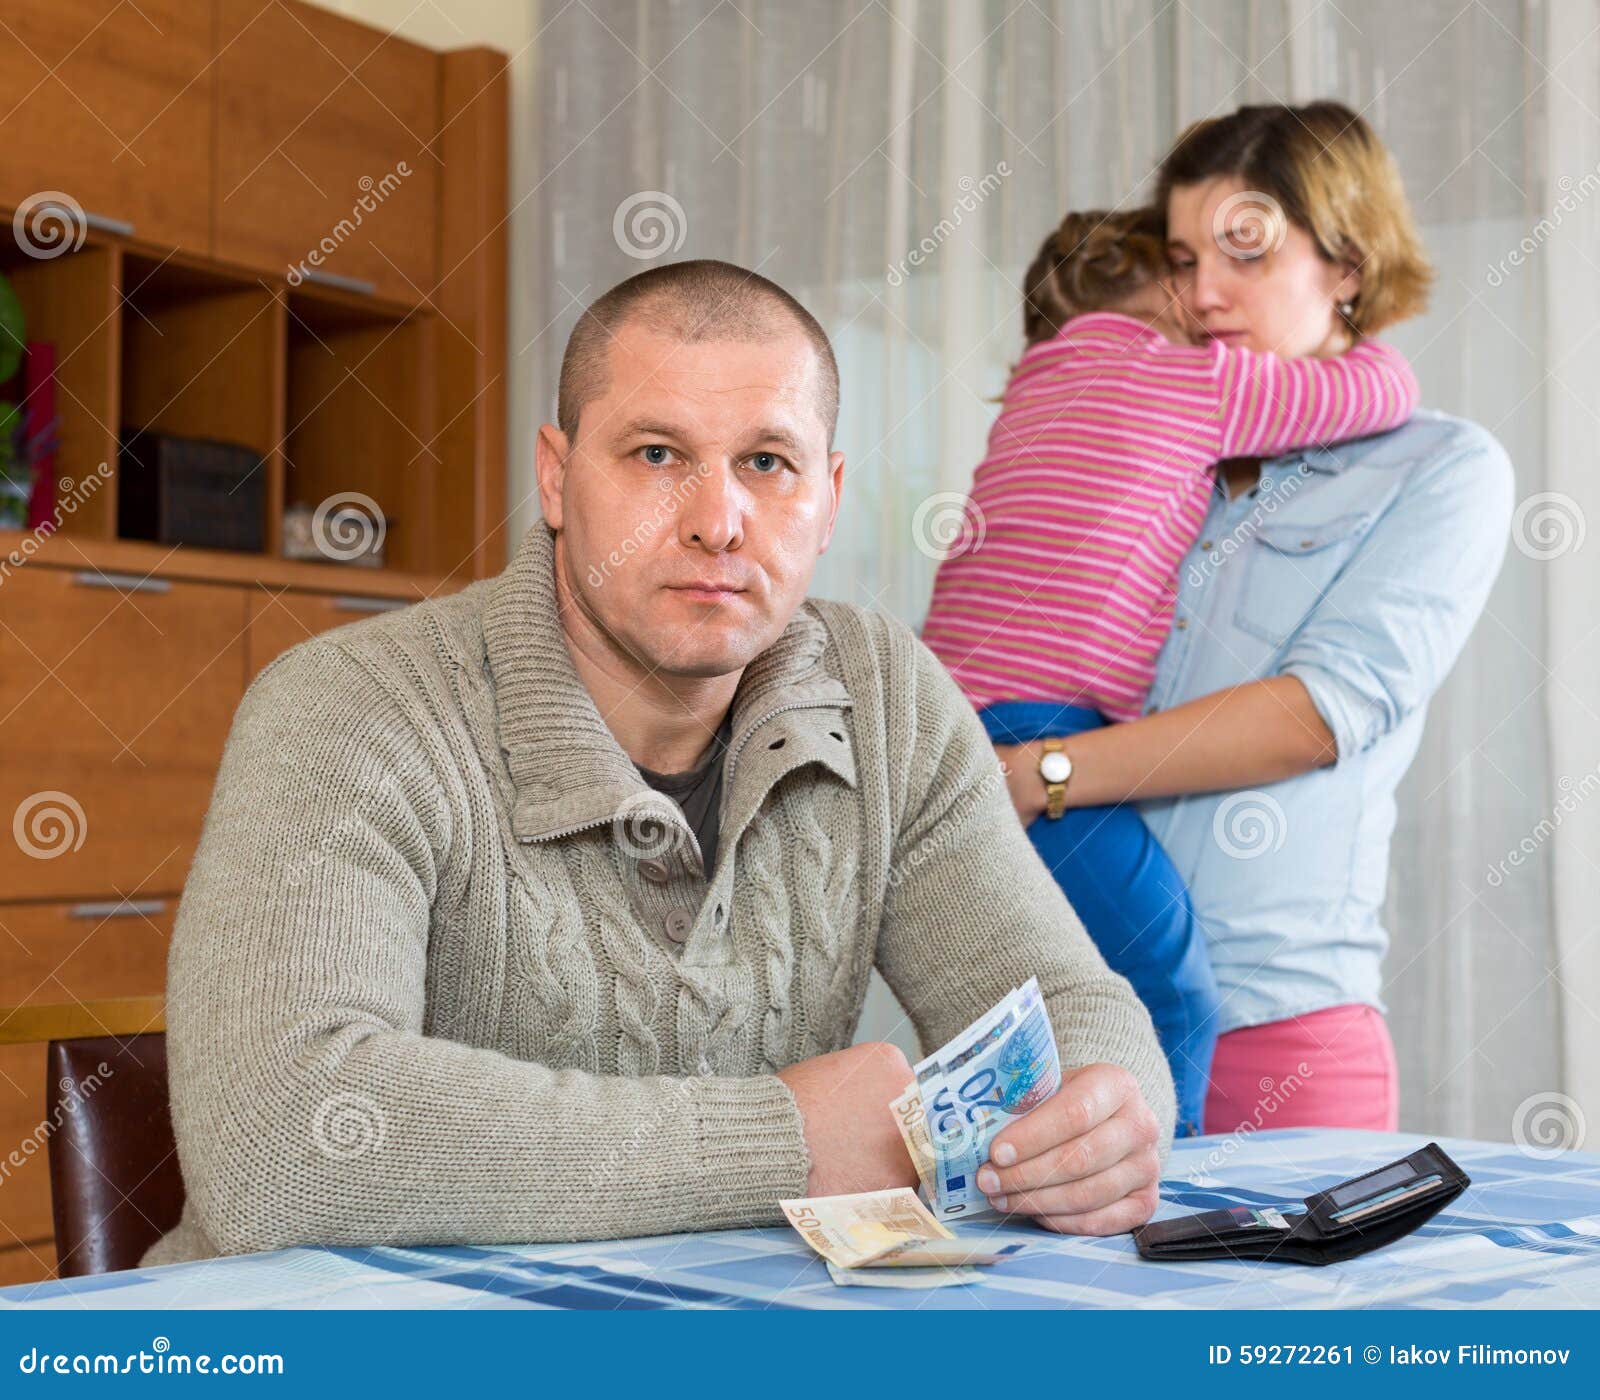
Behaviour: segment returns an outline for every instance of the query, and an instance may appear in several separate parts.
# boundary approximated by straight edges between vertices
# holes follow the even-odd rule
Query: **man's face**
[[[826,429],[818,414],[819,364],[809,341],[799,330],[763,343],[684,342],[626,323],[611,344],[609,389],[582,407],[575,445],[549,423],[539,433],[538,472],[543,513],[557,533],[556,561],[567,592],[593,626],[645,671],[672,676],[711,677],[739,671],[774,641],[805,597],[817,559],[829,542],[839,499],[844,454],[828,452]]]

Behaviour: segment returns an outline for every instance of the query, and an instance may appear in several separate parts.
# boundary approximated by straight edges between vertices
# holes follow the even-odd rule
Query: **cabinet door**
[[[0,905],[0,1005],[16,1005],[95,1000],[162,993],[176,899],[158,898],[128,902],[110,901],[77,904]],[[47,1152],[44,1044],[0,1045],[0,1141],[6,1180],[0,1186],[0,1244],[13,1245],[17,1253],[7,1260],[15,1281],[46,1276],[55,1261]]]
[[[0,588],[0,714],[6,717],[6,743],[0,747],[0,899],[123,897],[181,888],[209,800],[219,756],[244,685],[245,590],[239,587],[55,568],[34,563],[12,571]]]
[[[381,293],[415,304],[431,294],[435,281],[437,164],[431,150],[439,129],[438,57],[430,50],[293,0],[219,0],[217,177],[214,200],[217,255],[284,276],[299,265],[372,284]]]
[[[248,636],[247,659],[248,676],[252,678],[271,661],[291,647],[315,635],[375,613],[394,610],[407,605],[402,600],[354,594],[342,595],[324,595],[284,590],[271,593],[263,589],[252,594],[252,611]]]
[[[89,212],[132,223],[137,236],[206,253],[210,248],[212,6],[188,0],[30,0],[6,6],[0,40],[0,91],[5,94],[0,123],[0,203],[18,206],[37,193],[60,190]]]

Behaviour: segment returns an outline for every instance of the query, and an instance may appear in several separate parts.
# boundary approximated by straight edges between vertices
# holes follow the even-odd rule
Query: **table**
[[[1600,1307],[1600,1154],[1569,1152],[1547,1158],[1509,1144],[1439,1138],[1473,1180],[1463,1195],[1407,1239],[1360,1259],[1323,1267],[1236,1261],[1156,1263],[1139,1259],[1128,1235],[1096,1239],[1059,1237],[1025,1223],[963,1225],[959,1231],[1027,1243],[1025,1255],[986,1271],[982,1284],[910,1291],[835,1286],[808,1247],[788,1228],[693,1233],[594,1243],[465,1247],[300,1248],[0,1289],[0,1308],[444,1308],[695,1309],[1314,1308]],[[1244,1135],[1187,1139],[1176,1144],[1162,1187],[1162,1216],[1234,1204],[1297,1206],[1306,1195],[1416,1150],[1426,1137],[1338,1130],[1276,1129]]]

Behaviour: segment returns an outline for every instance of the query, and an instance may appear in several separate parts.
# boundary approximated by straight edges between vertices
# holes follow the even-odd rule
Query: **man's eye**
[[[775,454],[763,452],[752,455],[750,460],[760,474],[769,474],[783,466],[783,459]]]
[[[671,454],[671,449],[661,445],[650,445],[641,449],[647,463],[651,465],[665,465]]]

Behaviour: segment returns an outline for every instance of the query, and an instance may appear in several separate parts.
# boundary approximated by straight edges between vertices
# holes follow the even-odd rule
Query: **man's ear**
[[[818,555],[827,551],[832,535],[842,494],[842,479],[845,459],[843,452],[831,452],[829,458],[829,482],[831,496],[827,524]]]
[[[546,423],[541,427],[536,442],[536,475],[543,519],[555,530],[562,529],[562,502],[564,483],[570,449],[566,436],[554,424]]]

